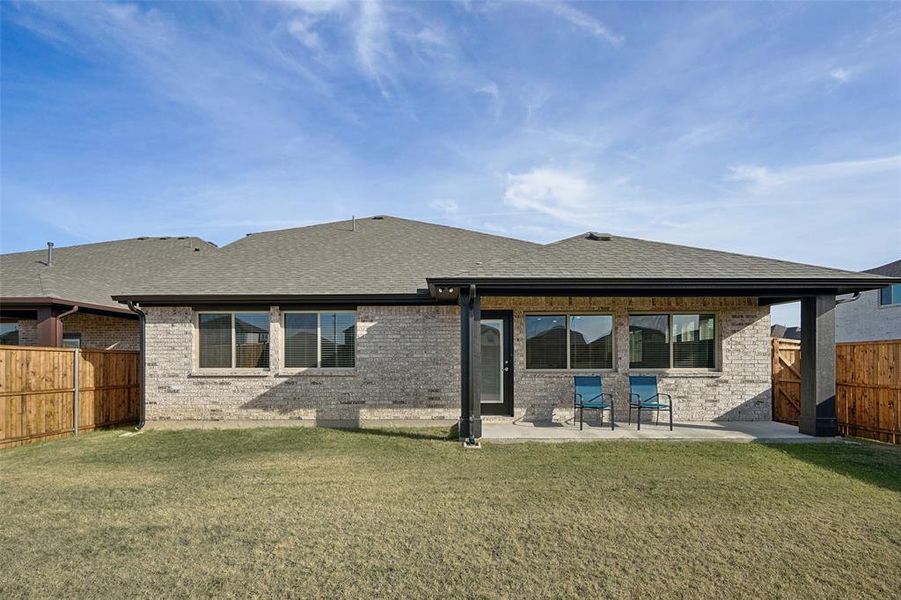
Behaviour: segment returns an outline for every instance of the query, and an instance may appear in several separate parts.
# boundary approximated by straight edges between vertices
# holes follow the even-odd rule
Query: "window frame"
[[[269,310],[194,310],[194,353],[193,368],[198,371],[203,372],[229,371],[244,372],[268,372],[272,369],[271,350],[272,325]],[[269,356],[267,360],[269,367],[236,367],[236,349],[235,314],[256,314],[265,315],[268,328],[269,342]],[[202,367],[200,359],[200,314],[229,314],[231,323],[230,329],[231,367]]]
[[[320,370],[330,372],[355,370],[357,365],[356,355],[357,347],[357,339],[358,313],[356,309],[322,309],[318,310],[291,310],[281,311],[280,322],[281,329],[280,354],[280,365],[282,371],[293,372],[303,372],[313,370]],[[354,318],[354,338],[353,367],[322,367],[322,343],[321,314],[352,314]],[[317,363],[315,367],[290,367],[286,365],[286,344],[287,340],[286,317],[292,314],[315,314],[317,318],[317,339],[316,343]]]
[[[19,325],[19,319],[15,318],[0,318],[0,323],[6,324],[10,324],[14,326],[16,334],[16,343],[9,345],[20,346],[21,344],[21,329]]]
[[[615,372],[617,363],[616,316],[611,312],[582,311],[578,312],[558,311],[530,311],[523,314],[523,351],[525,367],[525,371],[537,373],[571,372],[578,373]],[[611,318],[611,366],[596,368],[574,368],[571,365],[570,318],[574,316],[605,316]],[[526,347],[528,343],[527,332],[527,319],[533,316],[537,317],[544,316],[563,316],[565,325],[565,341],[566,367],[560,368],[530,368],[527,363],[527,352]]]
[[[664,372],[668,371],[689,372],[720,372],[720,348],[721,344],[719,323],[720,315],[718,311],[709,310],[704,312],[698,311],[644,311],[628,312],[627,317],[627,335],[631,335],[631,316],[637,316],[658,315],[667,317],[667,331],[669,354],[669,367],[633,367],[631,359],[631,340],[629,346],[628,370],[642,372]],[[713,367],[674,367],[674,356],[673,347],[674,341],[673,316],[699,316],[703,315],[712,315],[714,319],[713,350]]]
[[[878,299],[877,297],[878,308],[888,308],[901,306],[901,284],[894,284],[878,289]],[[882,292],[887,289],[889,290],[889,303],[882,303]],[[898,295],[895,294],[897,288]]]

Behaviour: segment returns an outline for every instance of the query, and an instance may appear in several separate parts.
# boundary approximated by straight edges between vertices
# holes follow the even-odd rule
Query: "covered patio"
[[[611,430],[608,425],[586,424],[581,431],[575,422],[557,422],[487,421],[483,423],[482,440],[490,442],[551,442],[668,440],[677,441],[706,441],[803,443],[807,442],[834,441],[837,437],[817,437],[799,432],[798,427],[773,421],[708,421],[676,422],[671,432],[667,425],[643,424],[639,431],[635,424],[618,423],[615,429]]]
[[[463,442],[474,443],[479,439],[702,439],[771,440],[834,438],[837,432],[835,406],[835,296],[870,289],[882,283],[860,274],[694,249],[649,245],[591,232],[554,246],[551,257],[532,255],[483,266],[471,273],[428,279],[431,294],[441,301],[456,301],[460,308],[461,400],[459,434]],[[799,428],[772,422],[769,341],[769,305],[801,300],[802,352]],[[573,375],[589,375],[603,379],[603,390],[616,398],[617,431],[592,427],[580,433],[577,427],[563,425],[571,416]],[[659,391],[672,396],[674,429],[624,427],[633,376],[646,376],[660,382]],[[595,344],[600,350],[585,350],[593,338],[602,339],[579,322],[606,319],[606,339]],[[486,324],[495,334],[486,342]],[[490,418],[499,415],[513,418],[508,422]],[[554,328],[544,327],[541,320],[554,322]]]

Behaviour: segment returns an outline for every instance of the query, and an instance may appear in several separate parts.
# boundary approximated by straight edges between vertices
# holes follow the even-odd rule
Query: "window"
[[[526,320],[526,368],[531,369],[609,369],[613,367],[613,318],[609,315],[527,315]]]
[[[647,315],[630,315],[629,322],[630,368],[634,369],[685,368],[715,368],[715,317],[711,314],[649,314]]]
[[[236,313],[198,313],[198,364],[200,368],[257,368],[264,369],[269,367],[269,314],[260,312],[240,312]]]
[[[82,337],[80,333],[64,333],[63,336],[62,343],[63,347],[76,348],[80,348],[81,346]]]
[[[901,284],[894,284],[894,285],[887,287],[881,289],[879,302],[880,306],[885,306],[897,304],[901,304]]]
[[[5,319],[0,322],[0,345],[19,345],[19,339],[18,322],[15,320],[9,320]]]
[[[356,316],[354,312],[343,311],[341,312],[292,312],[284,314],[284,367],[289,368],[354,368],[355,361]]]

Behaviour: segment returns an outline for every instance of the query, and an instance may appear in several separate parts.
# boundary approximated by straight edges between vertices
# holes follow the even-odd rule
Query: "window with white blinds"
[[[197,314],[198,348],[198,368],[232,368],[241,369],[248,368],[265,369],[269,367],[269,312],[208,312]]]
[[[356,313],[349,311],[321,311],[319,312],[286,312],[284,316],[284,367],[289,368],[354,368],[355,361]]]
[[[702,368],[713,369],[716,365],[716,351],[715,318],[714,314],[643,314],[629,316],[630,368],[636,369],[649,368]]]

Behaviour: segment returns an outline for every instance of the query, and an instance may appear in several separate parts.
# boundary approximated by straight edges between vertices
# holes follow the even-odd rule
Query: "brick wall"
[[[213,371],[197,372],[193,367],[193,313],[189,307],[147,308],[147,416],[149,420],[186,419],[297,419],[313,422],[346,424],[374,419],[456,419],[459,415],[459,310],[452,306],[359,307],[355,369],[280,372],[281,316],[277,308],[270,309],[270,370],[245,376]],[[749,420],[770,418],[769,311],[748,298],[484,298],[482,308],[514,311],[515,412],[517,417],[539,420],[571,417],[572,372],[526,372],[524,314],[530,311],[594,311],[614,314],[616,363],[613,370],[602,373],[606,390],[615,392],[621,403],[617,419],[624,419],[628,391],[628,311],[692,311],[716,313],[720,352],[717,371],[657,371],[661,391],[674,394],[676,420]]]
[[[210,371],[200,375],[193,367],[193,317],[190,307],[147,308],[147,419],[152,420],[179,419],[296,419],[325,423],[340,422],[346,424],[373,419],[457,419],[459,415],[459,311],[455,306],[406,307],[360,307],[357,317],[356,364],[355,369],[333,369],[280,372],[281,320],[277,307],[270,310],[270,370],[263,374],[236,376]]]
[[[83,348],[106,349],[111,347],[122,350],[139,350],[139,322],[135,319],[127,319],[77,312],[62,318],[64,333],[81,333]],[[32,319],[23,319],[18,321],[19,335],[19,344],[29,346],[37,345],[37,321]]]
[[[628,410],[628,374],[657,374],[659,391],[672,394],[674,399],[674,419],[685,421],[720,420],[769,420],[771,416],[770,377],[769,308],[757,306],[756,299],[746,298],[621,298],[555,297],[482,298],[482,310],[512,310],[514,319],[514,416],[530,420],[563,420],[572,417],[572,371],[537,372],[525,370],[525,314],[529,312],[603,312],[614,316],[614,369],[607,371],[579,371],[580,374],[599,374],[603,376],[604,391],[613,392],[618,401],[617,420],[625,420]],[[688,311],[715,313],[718,342],[718,367],[716,371],[696,370],[630,371],[628,321],[629,311]]]

